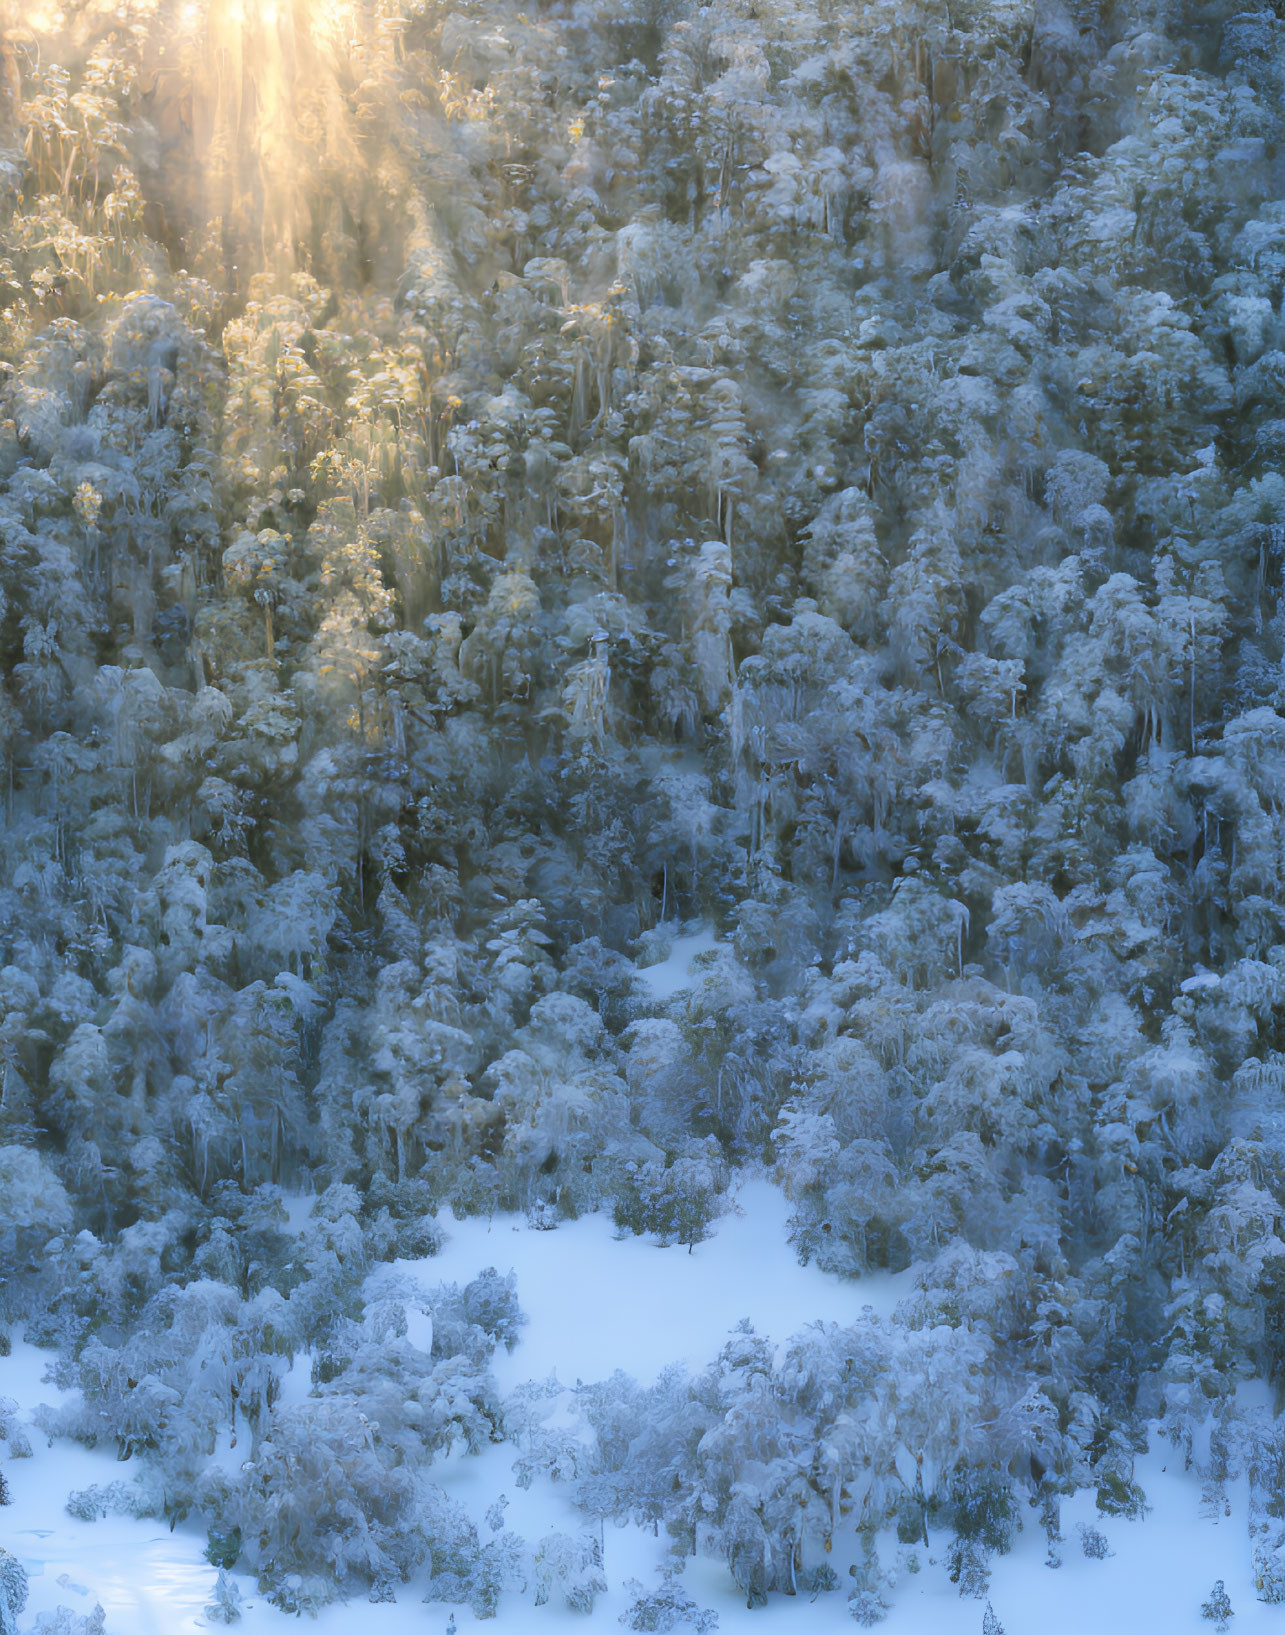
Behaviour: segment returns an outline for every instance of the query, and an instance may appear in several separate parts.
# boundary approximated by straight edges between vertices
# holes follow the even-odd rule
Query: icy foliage
[[[28,1576],[22,1564],[8,1550],[1,1550],[0,1555],[0,1632],[4,1635],[17,1635],[19,1617],[26,1607],[28,1596]]]
[[[697,1635],[712,1635],[718,1628],[718,1614],[710,1610],[701,1610],[676,1577],[669,1576],[653,1591],[647,1592],[641,1583],[632,1580],[626,1587],[635,1595],[632,1603],[619,1619],[627,1630],[659,1633],[665,1635],[674,1630],[692,1630]]]
[[[5,1489],[18,1507],[36,1427],[83,1457],[60,1521],[96,1537],[145,1516],[209,1539],[214,1621],[236,1615],[235,1572],[286,1612],[439,1599],[486,1618],[518,1595],[571,1614],[611,1593],[605,1524],[629,1520],[723,1573],[743,1602],[830,1595],[862,1624],[895,1613],[907,1553],[932,1552],[976,1618],[1029,1510],[1056,1566],[1071,1505],[1094,1573],[1152,1502],[1139,1471],[1150,1426],[1198,1476],[1212,1523],[1243,1482],[1256,1594],[1285,1596],[1282,1437],[1263,1403],[1285,1378],[1285,623],[1284,214],[1285,25],[1262,0],[1050,6],[635,0],[210,4],[41,2],[0,30],[0,1342],[50,1350],[54,1385],[38,1414],[0,1404]],[[746,1175],[781,1189],[797,1258],[855,1293],[769,1336],[722,1307],[697,1356],[549,1384],[503,1248],[515,1228],[546,1244],[599,1216],[617,1286],[596,1310],[586,1285],[543,1302],[573,1329],[618,1309],[630,1255],[662,1261],[670,1300],[638,1278],[639,1314],[676,1330]],[[506,1443],[516,1492],[558,1481],[587,1520],[479,1527],[443,1474]],[[496,1250],[461,1275],[424,1269],[469,1217],[495,1222]],[[708,1624],[674,1577],[634,1599],[639,1628]],[[0,1621],[17,1624],[21,1566],[3,1555]]]

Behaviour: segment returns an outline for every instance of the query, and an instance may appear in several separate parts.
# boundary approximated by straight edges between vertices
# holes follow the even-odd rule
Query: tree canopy
[[[1094,0],[1068,5],[592,0],[225,5],[48,3],[0,38],[0,1319],[51,1346],[84,1404],[55,1427],[145,1465],[140,1503],[238,1535],[266,1590],[291,1609],[429,1574],[430,1593],[489,1612],[506,1592],[588,1609],[604,1582],[594,1536],[486,1537],[425,1475],[440,1452],[524,1433],[523,1468],[572,1480],[587,1511],[664,1522],[676,1552],[717,1551],[747,1599],[832,1589],[835,1536],[861,1540],[851,1611],[869,1623],[892,1591],[873,1540],[894,1527],[905,1550],[945,1526],[960,1589],[979,1596],[1029,1494],[1056,1545],[1059,1496],[1092,1487],[1107,1513],[1137,1513],[1132,1457],[1150,1420],[1223,1480],[1234,1435],[1248,1451],[1261,1593],[1285,1598],[1279,1429],[1237,1407],[1240,1381],[1282,1381],[1285,1298],[1285,807],[1284,25],[1269,6]],[[915,1291],[893,1323],[805,1333],[782,1355],[739,1333],[702,1377],[584,1392],[574,1435],[499,1395],[487,1361],[517,1334],[517,1296],[497,1278],[438,1292],[427,1351],[372,1282],[383,1262],[432,1252],[435,1211],[522,1210],[540,1228],[601,1209],[626,1230],[696,1251],[746,1166],[766,1166],[789,1198],[798,1255],[847,1276],[913,1267]],[[672,1576],[636,1599],[633,1628],[707,1624]],[[699,923],[717,933],[675,992],[643,974]],[[252,1451],[236,1476],[211,1456],[243,1424]],[[285,1196],[316,1197],[304,1232],[286,1230]],[[302,1396],[281,1381],[306,1352],[316,1379]]]

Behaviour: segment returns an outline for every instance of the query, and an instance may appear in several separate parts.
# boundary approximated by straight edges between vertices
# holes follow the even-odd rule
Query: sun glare
[[[22,35],[44,43],[44,56],[56,40],[56,60],[81,60],[102,36],[106,16],[133,30],[135,41],[143,41],[144,74],[164,69],[159,85],[169,111],[160,117],[166,163],[160,181],[164,210],[216,232],[236,250],[225,261],[230,274],[238,257],[255,274],[289,275],[296,269],[300,228],[309,207],[304,203],[319,161],[349,163],[351,156],[345,104],[334,88],[339,73],[366,72],[386,37],[375,20],[382,7],[349,0],[84,0],[72,8],[51,0],[32,0]],[[67,155],[60,155],[53,173],[66,172]]]

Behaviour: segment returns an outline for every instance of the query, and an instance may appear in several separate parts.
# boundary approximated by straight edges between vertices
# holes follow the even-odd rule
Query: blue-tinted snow
[[[522,1216],[458,1220],[447,1210],[438,1219],[449,1235],[441,1254],[429,1260],[396,1264],[427,1288],[443,1280],[464,1284],[487,1266],[516,1273],[518,1299],[529,1320],[513,1354],[498,1353],[492,1366],[503,1388],[554,1374],[566,1385],[608,1377],[617,1367],[649,1382],[669,1363],[682,1362],[694,1370],[713,1360],[728,1334],[743,1317],[779,1343],[812,1321],[852,1322],[866,1304],[887,1315],[912,1287],[909,1273],[851,1282],[799,1263],[787,1240],[788,1201],[768,1181],[754,1178],[739,1189],[736,1211],[715,1222],[714,1235],[689,1253],[679,1245],[664,1249],[641,1237],[618,1238],[609,1217],[597,1214],[547,1231],[531,1229]]]

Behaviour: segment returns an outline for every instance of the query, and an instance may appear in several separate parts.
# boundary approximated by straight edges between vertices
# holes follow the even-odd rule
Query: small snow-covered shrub
[[[55,1612],[38,1615],[29,1635],[105,1635],[105,1613],[101,1605],[95,1605],[93,1612],[82,1616],[65,1606],[59,1606]]]
[[[65,1506],[68,1513],[79,1520],[94,1521],[109,1516],[144,1517],[157,1514],[154,1503],[140,1487],[121,1481],[116,1481],[106,1485],[94,1484],[86,1488],[72,1491],[68,1496]]]
[[[624,1587],[635,1597],[618,1621],[629,1630],[663,1635],[680,1628],[693,1630],[698,1635],[711,1635],[718,1627],[718,1615],[715,1611],[700,1609],[673,1575],[666,1575],[656,1590],[646,1593],[642,1584],[636,1580],[629,1580]]]
[[[503,1529],[482,1545],[466,1509],[438,1488],[430,1488],[423,1504],[422,1523],[431,1570],[425,1602],[467,1603],[476,1619],[487,1619],[496,1616],[500,1594],[507,1590],[525,1590],[528,1580],[527,1552],[520,1537]]]
[[[1106,1538],[1098,1528],[1088,1524],[1080,1524],[1079,1531],[1083,1553],[1086,1558],[1099,1560],[1107,1558],[1112,1553]]]
[[[1100,1479],[1096,1497],[1097,1508],[1101,1514],[1141,1520],[1149,1510],[1143,1490],[1136,1482],[1117,1471],[1107,1471]]]
[[[231,1624],[240,1620],[242,1613],[240,1591],[235,1582],[230,1578],[226,1569],[220,1566],[213,1601],[204,1607],[206,1619],[215,1624]]]
[[[17,1635],[18,1617],[26,1606],[28,1595],[28,1578],[22,1563],[8,1551],[0,1546],[0,1635]]]
[[[847,1604],[850,1615],[860,1627],[873,1627],[884,1620],[888,1614],[889,1608],[878,1591],[872,1588],[857,1588],[850,1593]]]
[[[463,1310],[466,1320],[486,1333],[495,1345],[502,1345],[511,1352],[515,1346],[526,1319],[519,1306],[514,1273],[501,1276],[494,1267],[487,1267],[466,1285],[463,1292]]]
[[[986,1594],[990,1583],[989,1553],[975,1540],[957,1537],[950,1542],[947,1554],[947,1560],[950,1580],[958,1585],[961,1596],[980,1598]]]
[[[590,1613],[598,1595],[605,1592],[607,1584],[601,1569],[601,1554],[597,1538],[587,1533],[574,1538],[561,1533],[552,1533],[540,1542],[533,1563],[534,1600],[537,1606],[546,1604],[552,1599],[560,1599],[570,1611]]]
[[[518,1302],[515,1276],[511,1273],[503,1277],[493,1268],[486,1268],[462,1288],[454,1284],[440,1285],[430,1296],[433,1321],[433,1358],[466,1357],[482,1365],[489,1361],[498,1344],[512,1350],[526,1321]]]
[[[1224,1580],[1217,1580],[1208,1600],[1202,1604],[1201,1611],[1203,1618],[1215,1623],[1216,1630],[1221,1634],[1227,1630],[1229,1621],[1234,1615],[1230,1600],[1226,1592]]]
[[[282,1612],[300,1617],[306,1614],[314,1616],[334,1598],[334,1588],[324,1575],[316,1573],[305,1574],[291,1573],[285,1575],[266,1589],[269,1598]],[[269,1582],[261,1577],[261,1587]]]
[[[613,1208],[613,1219],[622,1232],[653,1235],[663,1247],[676,1242],[691,1250],[708,1237],[711,1223],[727,1209],[723,1193],[727,1180],[720,1164],[704,1151],[659,1162],[629,1163],[620,1179]]]
[[[94,1487],[73,1491],[68,1496],[65,1506],[68,1513],[76,1519],[89,1522],[96,1521],[107,1514],[100,1497],[102,1489]]]

